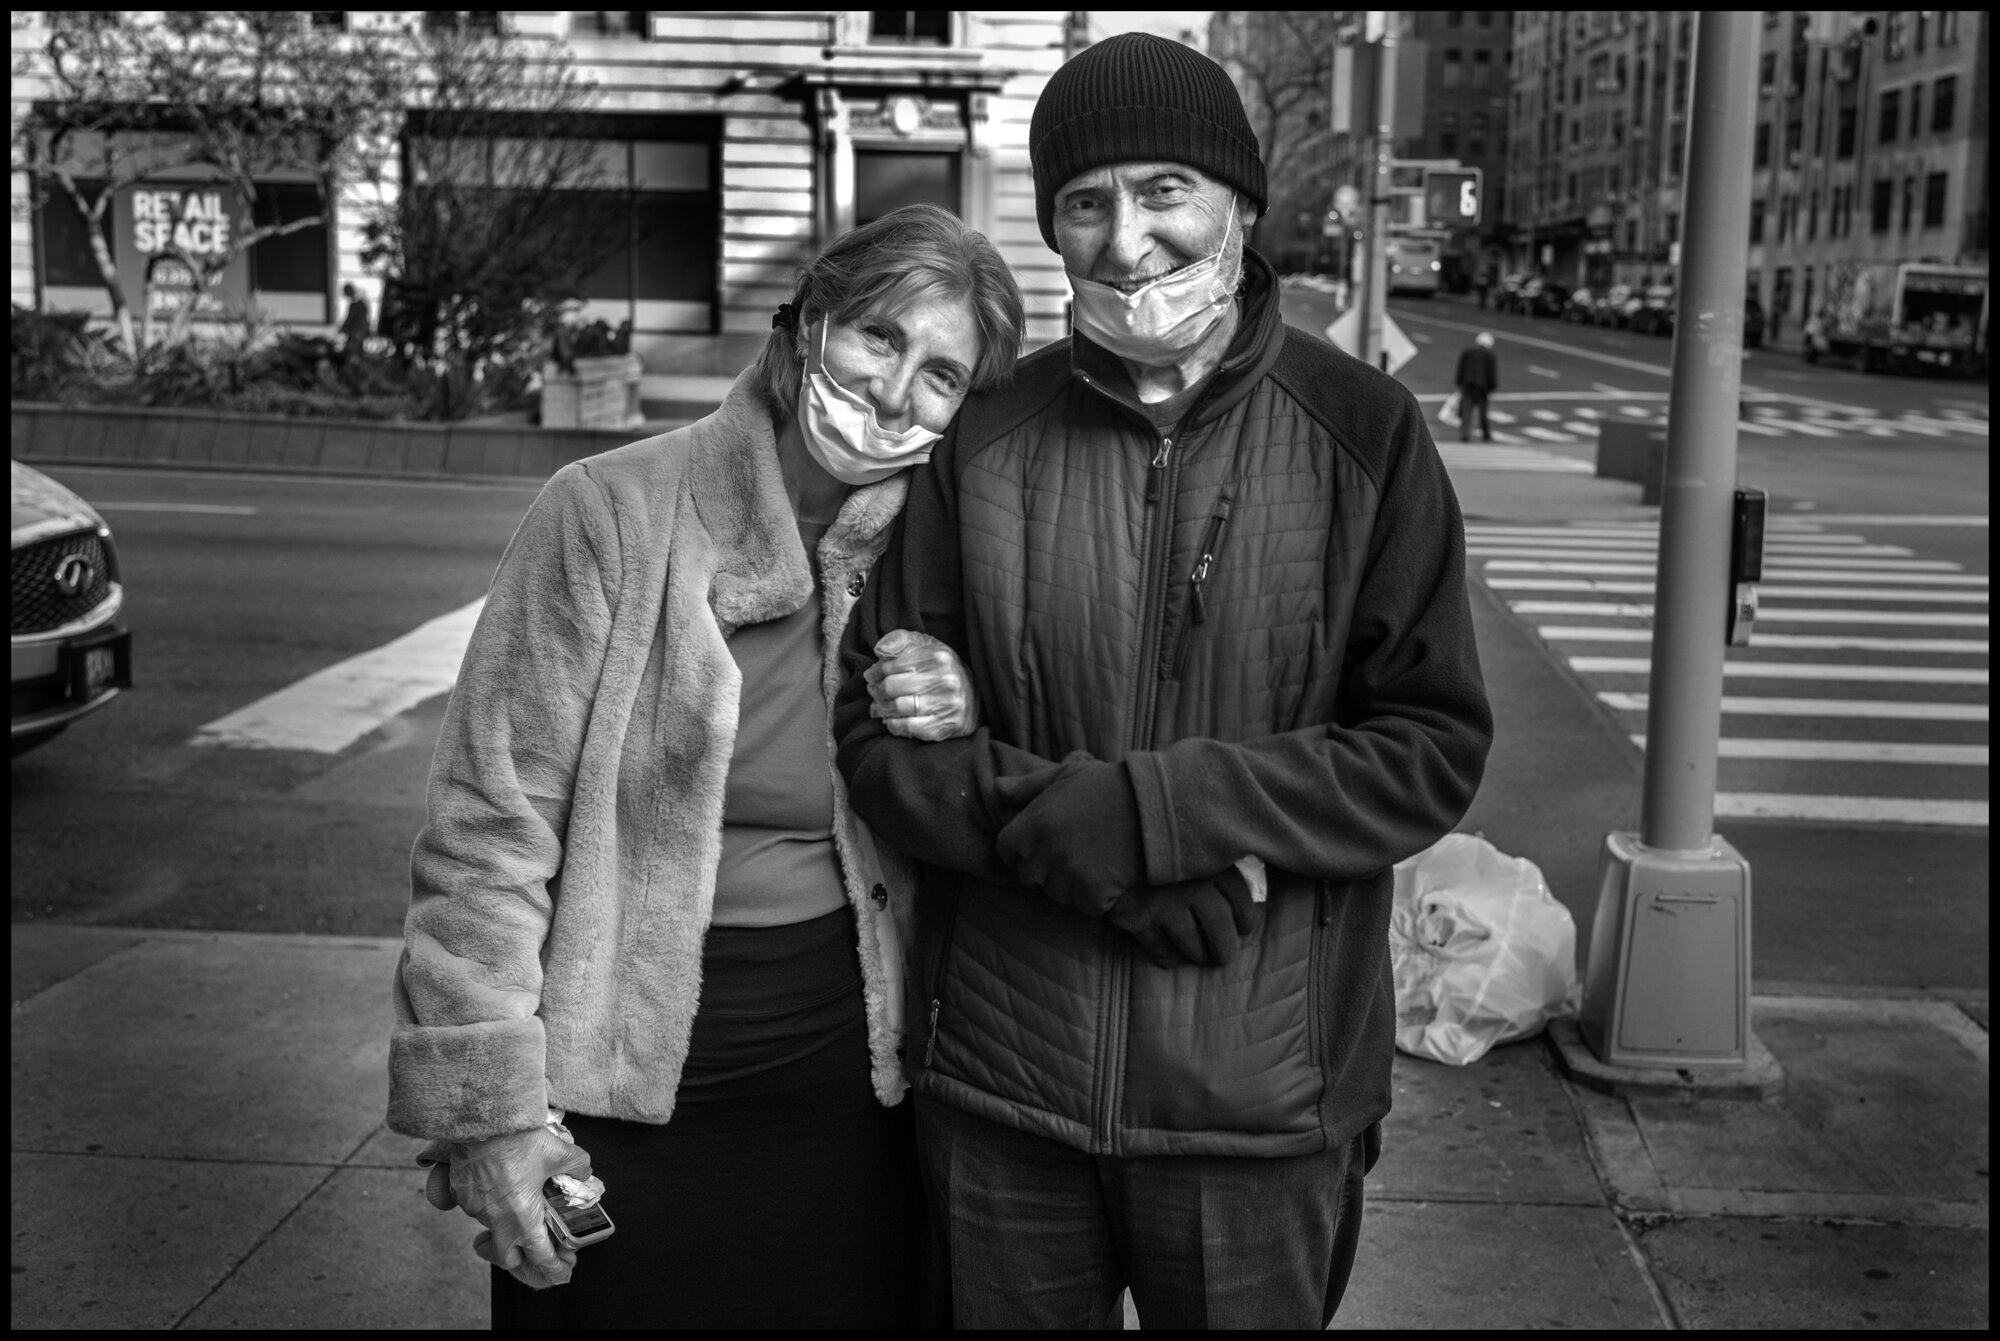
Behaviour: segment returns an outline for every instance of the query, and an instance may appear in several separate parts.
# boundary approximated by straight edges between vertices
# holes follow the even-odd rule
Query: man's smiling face
[[[1254,220],[1255,206],[1225,184],[1187,165],[1169,162],[1135,162],[1094,167],[1070,180],[1055,195],[1053,219],[1059,251],[1070,274],[1129,292],[1216,252],[1229,234],[1228,217],[1233,207],[1243,227]],[[1235,233],[1239,253],[1241,229]]]

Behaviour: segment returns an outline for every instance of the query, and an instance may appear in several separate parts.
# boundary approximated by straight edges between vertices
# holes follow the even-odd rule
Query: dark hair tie
[[[781,303],[772,318],[772,328],[790,331],[798,328],[798,312],[792,303]]]

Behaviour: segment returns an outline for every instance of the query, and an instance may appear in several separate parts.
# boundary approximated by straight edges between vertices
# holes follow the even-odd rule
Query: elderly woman
[[[1018,354],[1023,304],[1005,264],[987,240],[935,206],[908,206],[840,237],[806,269],[758,361],[706,420],[566,467],[544,488],[503,557],[446,716],[412,864],[413,892],[395,990],[389,1125],[430,1141],[434,1202],[456,1203],[484,1225],[474,1249],[493,1264],[495,1325],[903,1327],[919,1321],[921,1208],[902,1069],[902,939],[912,884],[903,860],[871,842],[832,763],[828,715],[843,627],[920,464],[970,391],[1002,383]],[[881,710],[901,733],[932,740],[972,729],[971,696],[949,654],[894,632],[882,640],[904,692]],[[615,1233],[578,1250],[553,1243],[543,1224],[545,1183],[595,1173]]]

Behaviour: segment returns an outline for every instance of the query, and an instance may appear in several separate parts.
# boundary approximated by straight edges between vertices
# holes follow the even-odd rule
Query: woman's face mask
[[[807,448],[823,469],[846,484],[857,486],[877,482],[900,470],[926,462],[941,433],[916,425],[894,434],[880,427],[873,402],[837,383],[825,369],[825,344],[828,320],[819,321],[818,370],[806,359],[798,411]]]
[[[1229,261],[1230,242],[1237,222],[1236,199],[1232,196],[1222,242],[1214,253],[1128,293],[1113,286],[1072,275],[1068,276],[1074,295],[1074,326],[1094,342],[1120,357],[1145,366],[1162,366],[1177,361],[1206,337],[1225,313],[1240,279],[1240,251],[1233,265]]]

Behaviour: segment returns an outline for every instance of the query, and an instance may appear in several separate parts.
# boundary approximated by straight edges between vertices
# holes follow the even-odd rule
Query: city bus
[[[1387,253],[1387,291],[1391,294],[1418,294],[1432,297],[1439,291],[1442,274],[1442,246],[1436,239],[1400,236],[1390,238]]]

